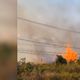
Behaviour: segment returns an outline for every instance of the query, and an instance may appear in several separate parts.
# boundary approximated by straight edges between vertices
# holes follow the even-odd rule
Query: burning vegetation
[[[76,51],[73,50],[70,46],[69,44],[66,49],[65,54],[63,56],[66,60],[68,62],[74,62],[78,59],[78,55]]]
[[[66,64],[72,62],[77,62],[78,60],[78,53],[72,49],[71,45],[67,45],[67,46],[64,53],[62,54],[57,55],[56,63]]]
[[[17,80],[79,80],[80,78],[80,59],[78,59],[78,55],[77,52],[76,52],[69,46],[67,46],[65,51],[64,54],[65,55],[57,55],[57,57],[56,62],[51,63],[47,64],[49,63],[40,64],[28,63],[25,62],[25,59],[21,59],[21,60],[22,61],[18,62],[17,67]],[[71,65],[71,63],[67,65],[68,62],[73,62]],[[75,62],[76,60],[76,64]]]

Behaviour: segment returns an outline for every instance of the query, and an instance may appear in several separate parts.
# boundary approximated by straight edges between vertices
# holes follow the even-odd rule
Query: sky
[[[38,21],[37,20],[40,22],[48,23],[54,25],[59,25],[61,27],[62,25],[69,26],[73,26],[73,25],[77,27],[79,25],[80,25],[79,23],[80,19],[80,0],[33,0],[35,1],[31,0],[18,0],[18,3],[21,8],[20,9],[22,8],[22,10],[17,9],[20,11],[22,11],[18,13],[22,15],[19,16],[26,17],[29,19]]]
[[[36,21],[42,23],[48,24],[53,26],[57,26],[57,27],[65,29],[79,31],[80,33],[80,0],[18,0],[17,15],[19,17],[20,17],[34,21]],[[64,42],[62,41],[66,42],[69,35],[68,32],[62,31],[57,30],[53,29],[46,28],[43,26],[30,23],[19,20],[18,21],[18,37],[27,38],[36,38],[38,40],[42,40],[42,37],[48,36],[45,38],[51,37],[56,43],[56,39],[53,39],[55,35],[57,37],[59,41]],[[71,33],[72,37],[71,35],[72,42],[73,40],[73,45],[78,46],[76,47],[80,47],[78,44],[79,44],[80,40],[79,34]],[[19,41],[21,48],[26,49],[28,49],[26,45],[25,46],[20,42]],[[55,49],[48,47],[49,50],[53,51]],[[23,56],[22,52],[21,54],[19,53],[20,58],[22,56]],[[58,51],[60,51],[59,48]]]

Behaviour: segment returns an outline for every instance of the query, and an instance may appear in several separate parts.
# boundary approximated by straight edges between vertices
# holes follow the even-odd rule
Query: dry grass
[[[18,71],[17,78],[19,80],[80,80],[80,64],[76,63],[68,64],[60,64],[56,65],[55,63],[49,64],[40,64],[36,65],[31,63],[24,63],[20,65],[18,63],[18,69],[17,67]]]

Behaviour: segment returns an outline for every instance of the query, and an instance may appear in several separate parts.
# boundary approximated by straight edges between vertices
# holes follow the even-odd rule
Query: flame
[[[77,52],[74,51],[70,46],[71,45],[67,45],[67,47],[65,53],[63,57],[68,61],[66,62],[70,62],[73,61],[73,62],[77,60],[78,56]]]

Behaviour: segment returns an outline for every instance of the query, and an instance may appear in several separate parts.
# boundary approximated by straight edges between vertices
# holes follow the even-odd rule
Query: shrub
[[[70,64],[70,63],[65,65],[63,60],[60,64],[59,62],[59,65],[55,65],[55,63],[53,64],[54,63],[50,64],[36,64],[38,65],[30,63],[18,64],[18,72],[17,77],[18,75],[17,79],[20,80],[79,80],[80,78],[80,65],[76,63]]]
[[[27,63],[26,66],[25,70],[28,72],[32,72],[34,68],[34,67],[31,63]]]
[[[67,64],[66,58],[65,60],[62,56],[58,55],[57,54],[56,64]]]

